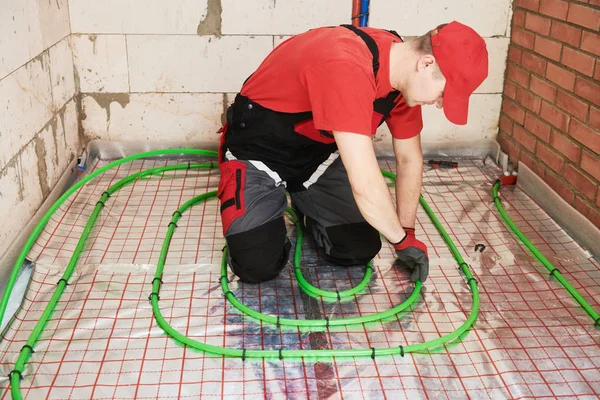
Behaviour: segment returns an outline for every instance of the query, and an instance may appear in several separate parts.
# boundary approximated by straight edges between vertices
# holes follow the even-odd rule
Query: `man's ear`
[[[429,67],[432,67],[435,63],[435,57],[432,55],[423,55],[419,57],[417,65],[417,71],[420,72],[425,70]]]

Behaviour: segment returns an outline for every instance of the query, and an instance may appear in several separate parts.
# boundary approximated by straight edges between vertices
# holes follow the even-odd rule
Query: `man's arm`
[[[355,200],[360,211],[367,222],[381,233],[392,243],[396,243],[404,238],[405,232],[396,213],[387,185],[379,169],[371,137],[366,135],[334,131],[334,135],[342,161],[346,169]]]
[[[393,146],[396,159],[396,169],[397,173],[396,188],[396,201],[398,218],[403,227],[408,228],[414,228],[418,203],[422,185],[423,159],[420,140],[420,134],[410,139],[393,139]]]

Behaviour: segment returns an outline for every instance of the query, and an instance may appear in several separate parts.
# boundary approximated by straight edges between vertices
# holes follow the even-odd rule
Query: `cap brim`
[[[443,106],[444,112],[448,120],[453,123],[459,125],[463,125],[467,124],[468,118],[469,97],[464,98],[460,96],[453,90],[452,86],[447,83],[444,90]]]

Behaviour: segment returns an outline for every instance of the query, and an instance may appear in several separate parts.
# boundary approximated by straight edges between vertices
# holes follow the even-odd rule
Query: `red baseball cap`
[[[488,77],[488,54],[485,42],[481,36],[471,28],[458,22],[454,21],[441,28],[432,31],[431,40],[434,55],[446,80],[443,99],[443,106],[445,114],[448,120],[457,125],[466,125],[468,118],[469,97],[481,84]]]

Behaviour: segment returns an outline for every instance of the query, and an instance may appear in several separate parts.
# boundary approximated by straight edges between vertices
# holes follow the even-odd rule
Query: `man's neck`
[[[402,92],[406,85],[406,81],[414,62],[415,55],[412,49],[412,42],[398,42],[392,44],[390,51],[390,83],[393,88]]]

